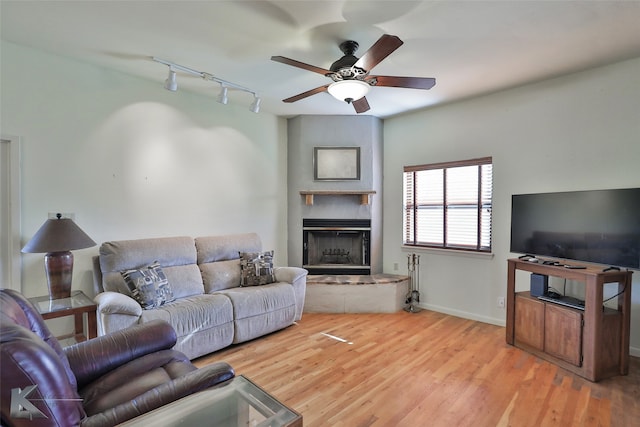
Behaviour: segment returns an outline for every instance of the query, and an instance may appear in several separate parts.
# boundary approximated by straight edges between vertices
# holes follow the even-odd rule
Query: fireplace
[[[367,275],[371,274],[370,254],[371,246],[371,221],[367,219],[303,219],[303,267],[308,270],[310,274],[358,274]]]

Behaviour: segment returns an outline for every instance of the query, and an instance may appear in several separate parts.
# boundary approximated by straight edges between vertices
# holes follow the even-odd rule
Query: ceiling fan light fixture
[[[165,83],[164,88],[170,91],[174,91],[174,93],[177,89],[176,73],[174,70],[170,68],[168,77],[165,81]]]
[[[360,80],[342,80],[330,84],[327,89],[330,94],[337,99],[349,103],[360,99],[366,95],[370,88],[369,84]]]

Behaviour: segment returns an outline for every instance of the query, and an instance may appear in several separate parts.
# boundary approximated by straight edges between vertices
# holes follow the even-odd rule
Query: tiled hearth
[[[409,276],[381,274],[373,275],[309,275],[307,279],[307,286],[304,309],[305,312],[337,313],[391,313],[399,311],[404,308],[409,286]]]

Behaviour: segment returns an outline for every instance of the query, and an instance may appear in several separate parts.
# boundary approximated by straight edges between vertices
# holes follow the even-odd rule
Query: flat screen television
[[[640,270],[640,188],[617,189],[531,194],[512,195],[510,251],[514,253],[527,254],[565,260],[572,260]]]

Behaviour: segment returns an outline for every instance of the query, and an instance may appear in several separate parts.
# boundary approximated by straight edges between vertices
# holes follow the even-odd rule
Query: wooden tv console
[[[597,381],[612,376],[628,374],[629,367],[630,323],[632,272],[611,270],[604,272],[602,267],[584,265],[585,269],[571,269],[561,266],[530,262],[524,259],[508,259],[506,339],[507,343],[523,349],[539,357],[577,374],[591,381]],[[584,311],[540,300],[530,296],[529,291],[515,292],[516,270],[524,271],[578,281],[585,284],[585,304]],[[605,308],[603,304],[603,289],[605,283],[618,283],[617,309]],[[571,265],[579,265],[573,261]]]

